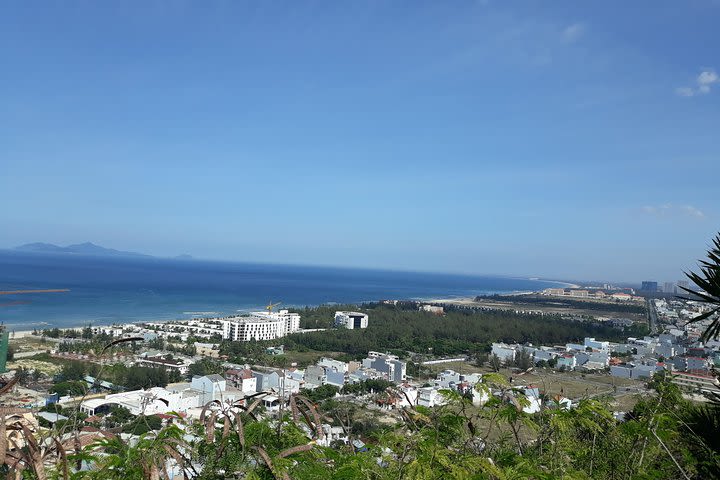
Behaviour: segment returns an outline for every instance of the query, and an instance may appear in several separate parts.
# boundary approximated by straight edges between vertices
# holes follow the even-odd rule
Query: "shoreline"
[[[33,336],[33,330],[42,331],[57,328],[63,330],[73,330],[80,331],[89,325],[96,327],[118,327],[148,323],[164,323],[179,322],[215,318],[222,318],[257,310],[264,310],[264,305],[254,307],[247,307],[227,313],[216,311],[194,312],[183,312],[183,314],[194,314],[189,318],[172,318],[131,320],[123,322],[106,323],[102,321],[96,322],[90,321],[81,325],[76,324],[67,326],[55,325],[48,321],[36,322],[39,327],[32,329],[27,329],[27,321],[24,325],[16,324],[21,329],[15,330],[11,329],[8,325],[4,325],[13,340]],[[496,295],[505,296],[537,294],[537,290],[516,290],[503,292],[495,291],[479,291],[471,295],[465,294],[456,296],[432,297],[420,297],[389,299],[379,299],[348,303],[347,305],[360,305],[368,303],[379,303],[390,300],[415,302],[420,303],[452,303],[462,305],[469,305],[475,303],[476,296],[489,295]],[[322,306],[344,305],[346,303],[326,302],[321,304],[291,305],[286,305],[285,308],[295,309],[314,308]],[[581,288],[577,285],[568,282],[549,280],[539,280],[543,282],[561,284],[567,286],[564,288]],[[213,314],[214,316],[198,315],[203,313]]]

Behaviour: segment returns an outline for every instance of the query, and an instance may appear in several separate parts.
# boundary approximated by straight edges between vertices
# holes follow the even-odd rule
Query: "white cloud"
[[[686,213],[688,215],[698,218],[703,218],[706,216],[703,212],[696,208],[690,205],[686,205],[686,206],[681,207],[682,211]]]
[[[650,205],[643,206],[641,209],[645,214],[657,217],[690,217],[700,219],[705,218],[705,214],[699,209],[691,205],[676,206],[671,203],[654,206]]]
[[[710,68],[701,72],[696,79],[696,87],[680,87],[675,90],[677,95],[684,97],[691,97],[697,95],[701,95],[710,93],[712,84],[713,85],[720,82],[720,78],[716,72]]]
[[[716,72],[710,70],[701,72],[696,81],[701,85],[709,85],[718,82],[719,78]]]
[[[574,42],[580,38],[584,34],[585,30],[585,26],[581,23],[575,23],[570,25],[564,29],[563,33],[563,37],[565,41],[570,43]]]

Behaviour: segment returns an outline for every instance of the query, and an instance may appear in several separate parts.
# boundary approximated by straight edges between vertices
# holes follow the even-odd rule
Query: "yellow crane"
[[[283,303],[281,302],[274,303],[270,302],[266,307],[267,311],[270,313],[272,313],[273,308]]]

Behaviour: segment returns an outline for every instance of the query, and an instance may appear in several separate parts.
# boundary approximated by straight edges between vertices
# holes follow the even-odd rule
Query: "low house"
[[[575,356],[571,354],[562,354],[557,357],[556,369],[557,368],[559,369],[564,368],[567,370],[571,370],[576,369],[577,363]]]
[[[502,362],[511,362],[515,360],[516,351],[517,345],[510,345],[503,343],[492,343],[491,355],[497,356]]]
[[[247,369],[230,369],[225,372],[225,377],[230,384],[244,393],[253,393],[257,391],[257,380],[253,375],[251,370]]]

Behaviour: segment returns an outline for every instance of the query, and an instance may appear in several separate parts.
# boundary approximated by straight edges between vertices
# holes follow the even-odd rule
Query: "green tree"
[[[717,339],[720,333],[720,293],[720,233],[713,240],[713,246],[707,251],[707,260],[699,260],[700,273],[686,273],[686,275],[700,290],[700,291],[689,288],[679,287],[691,295],[687,298],[694,299],[699,299],[708,304],[711,308],[706,312],[694,318],[691,322],[697,322],[709,318],[713,319],[712,320],[701,336],[701,340],[706,341],[710,339]]]
[[[212,374],[220,374],[224,373],[225,369],[220,362],[209,358],[203,358],[203,359],[194,363],[189,366],[189,374],[191,377],[196,376],[204,376]]]
[[[77,361],[71,361],[64,364],[62,369],[60,373],[61,378],[66,381],[75,381],[82,380],[86,377],[87,364],[83,362]]]

